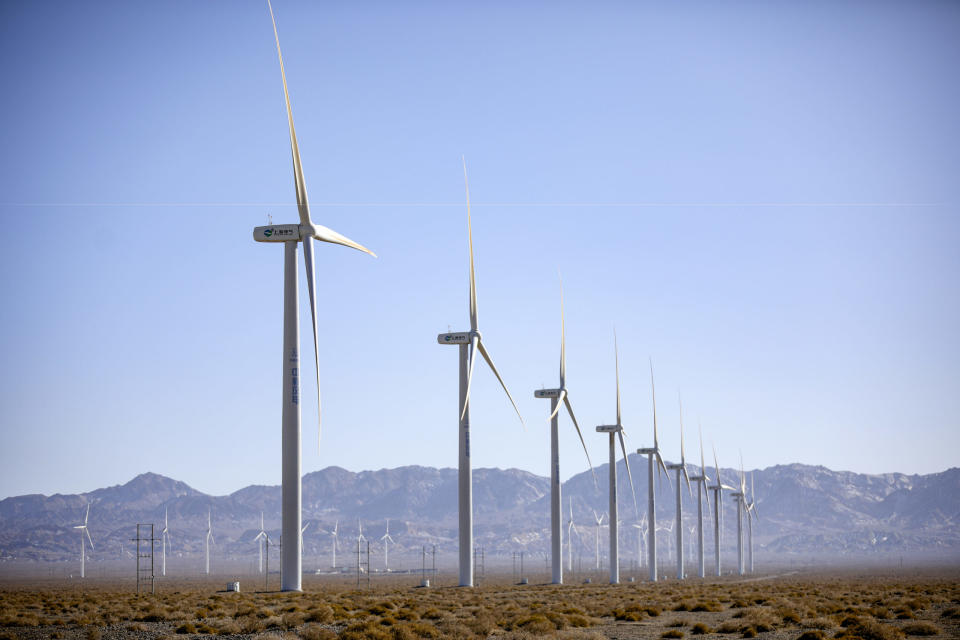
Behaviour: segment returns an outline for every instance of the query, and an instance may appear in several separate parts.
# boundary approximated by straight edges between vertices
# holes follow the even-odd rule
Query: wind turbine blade
[[[460,418],[462,420],[464,417],[469,404],[470,392],[471,391],[472,379],[476,357],[477,347],[479,343],[479,338],[477,334],[473,334],[471,338],[467,381],[467,385],[464,402]]]
[[[94,544],[91,537],[90,538],[89,530],[85,527],[84,526],[83,531],[86,535],[89,542],[92,550],[94,549]]]
[[[87,507],[84,522],[84,526],[86,526],[88,522],[90,507],[91,506],[88,502]]]
[[[304,259],[306,271],[311,317],[311,324],[313,332],[313,340],[315,356],[315,369],[317,385],[318,407],[318,454],[322,453],[320,446],[322,423],[319,370],[319,358],[316,311],[316,291],[313,240],[308,237],[303,239]]]
[[[268,7],[271,15],[280,66],[286,106],[293,164],[296,196],[301,225],[312,226],[310,218],[309,209],[298,144],[296,136],[291,106],[276,23],[270,0],[268,0]]]
[[[560,396],[559,396],[557,404],[553,411],[548,418],[548,422],[552,421],[552,420],[558,413],[560,408],[563,404],[563,400],[566,395],[566,390],[561,390]]]
[[[525,423],[510,393],[495,366],[490,356],[481,341],[478,341],[477,344],[479,351],[502,386],[518,416],[524,429],[525,429]]]
[[[465,156],[462,156],[465,184],[466,198],[468,218],[468,233],[469,243],[470,265],[469,281],[470,287],[470,316],[471,330],[475,332],[478,327],[478,316],[475,275],[473,244],[472,241],[472,227],[470,201],[469,186],[465,161]]]
[[[682,472],[685,478],[688,489],[688,493],[692,498],[692,490],[685,462],[685,456],[684,433],[682,417],[682,400],[678,391],[678,399],[680,416],[681,458]]]
[[[653,417],[654,446],[658,451],[658,459],[659,457],[659,453],[657,429],[656,407],[655,400],[655,392],[654,375],[652,363],[652,356],[649,361],[650,366],[651,380],[652,403]]]
[[[627,451],[625,447],[625,442],[622,429],[618,433],[618,435],[620,444],[624,457],[629,482],[637,516],[639,516],[639,508],[631,471]],[[619,415],[618,417],[618,423],[619,421]]]
[[[312,233],[313,238],[323,242],[349,247],[366,253],[377,258],[376,254],[364,246],[329,228],[322,225],[311,225]]]
[[[616,423],[619,427],[621,424],[621,399],[619,377],[619,370],[618,351],[616,330],[614,328],[615,348],[615,365],[616,387]],[[621,444],[623,439],[621,435]],[[626,453],[624,450],[624,454],[626,457]]]
[[[658,468],[658,480],[660,476],[660,470],[662,470],[663,474],[669,478],[669,474],[661,455],[657,449],[656,457],[659,465]]]
[[[595,484],[595,487],[599,488],[599,486],[595,471],[592,464],[583,436],[576,419],[567,393],[565,391],[561,393],[563,402],[573,422],[587,458]],[[572,517],[572,504],[571,506],[571,519]]]
[[[558,273],[558,277],[560,280],[560,286],[561,326],[561,346],[560,369],[560,385],[561,389],[565,388],[565,327],[563,301],[563,295],[562,278]]]

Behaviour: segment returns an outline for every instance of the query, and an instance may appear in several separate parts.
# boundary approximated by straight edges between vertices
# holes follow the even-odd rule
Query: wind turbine
[[[168,516],[167,509],[165,506],[165,511],[164,526],[161,531],[162,551],[162,576],[166,576],[165,563],[166,557],[165,559],[166,552],[168,532]]]
[[[212,521],[211,510],[208,508],[208,527],[205,539],[205,573],[210,574],[210,544],[214,542],[214,538],[212,532]]]
[[[385,570],[389,571],[388,560],[388,544],[394,542],[392,538],[389,534],[389,519],[387,519],[386,524],[386,533],[380,539],[384,545],[384,552]]]
[[[302,526],[300,532],[300,543],[301,555],[304,555],[304,544],[303,535],[311,523],[308,522]]]
[[[81,544],[81,568],[80,577],[85,578],[85,537],[90,543],[92,551],[94,548],[94,544],[88,530],[88,522],[90,507],[90,503],[88,502],[84,520],[82,524],[74,526],[73,528],[80,530]]]
[[[600,531],[605,514],[597,515],[596,511],[593,511],[596,522],[595,554],[596,562],[596,570],[600,570],[600,551],[599,547]]]
[[[258,546],[259,552],[259,573],[263,573],[263,551],[265,542],[267,539],[267,535],[264,526],[264,519],[263,512],[261,512],[261,524],[260,529],[253,542],[259,542]]]
[[[463,162],[467,208],[469,251],[469,301],[470,331],[464,332],[438,334],[438,344],[459,345],[459,450],[458,473],[459,547],[459,585],[472,587],[474,582],[472,557],[473,547],[472,482],[470,446],[469,398],[473,372],[477,351],[482,356],[500,383],[523,424],[523,418],[484,345],[478,326],[478,316],[469,193],[465,158]]]
[[[743,471],[742,454],[741,455],[740,488],[730,495],[735,500],[737,507],[737,539],[738,561],[738,574],[742,576],[745,572],[743,540],[743,512],[746,504],[745,500],[746,492],[745,479]]]
[[[643,542],[646,538],[647,532],[646,515],[644,514],[638,523],[633,523],[631,526],[637,530],[637,557],[638,567],[643,567],[643,555],[642,546]]]
[[[684,441],[682,415],[682,403],[678,393],[680,424],[681,462],[667,465],[667,469],[676,471],[676,542],[677,579],[681,580],[685,578],[684,569],[683,536],[682,513],[682,498],[681,475],[686,479],[688,491],[692,499],[692,491],[688,474],[685,463]]]
[[[706,473],[703,449],[702,434],[702,430],[698,423],[698,427],[700,446],[700,456],[701,460],[700,471],[699,475],[691,476],[690,479],[698,484],[697,495],[697,543],[698,554],[697,558],[698,566],[698,576],[701,578],[705,577],[705,560],[704,537],[703,512],[703,503],[705,499],[709,511],[709,490],[707,484],[710,480]]]
[[[559,439],[558,432],[559,412],[561,404],[565,406],[579,436],[596,485],[597,479],[580,429],[573,412],[565,382],[565,329],[563,307],[562,280],[560,289],[561,297],[561,321],[560,382],[559,389],[541,389],[534,392],[535,398],[547,398],[551,399],[550,429],[551,475],[550,482],[551,494],[550,498],[551,512],[551,540],[552,584],[563,584],[561,515],[562,498],[561,493],[561,481],[559,471]]]
[[[735,491],[734,487],[722,483],[720,479],[720,471],[715,448],[714,446],[713,451],[717,484],[708,487],[714,494],[714,535],[715,557],[715,576],[721,576],[721,554],[722,512],[722,490]]]
[[[338,531],[339,521],[337,520],[333,529],[329,530],[323,530],[323,532],[329,534],[332,540],[332,567],[336,570],[336,553],[338,541]]]
[[[754,475],[751,471],[750,492],[750,500],[746,504],[748,531],[748,566],[750,574],[754,572],[753,542],[752,533],[752,523],[751,516],[759,521],[757,506],[755,500]]]
[[[620,446],[623,452],[628,478],[633,495],[635,510],[639,514],[628,458],[624,443],[620,396],[618,352],[616,336],[614,332],[615,342],[616,403],[616,423],[612,425],[601,425],[596,427],[597,432],[608,434],[609,463],[609,474],[610,572],[610,584],[619,584],[618,531],[617,479],[616,462],[616,448],[615,435],[619,437]]]
[[[654,377],[651,358],[650,363],[653,418],[653,431],[654,447],[639,448],[636,453],[648,456],[648,526],[651,533],[648,546],[648,556],[649,578],[653,582],[657,581],[657,556],[656,533],[657,529],[655,512],[654,467],[656,461],[657,477],[659,481],[661,470],[667,474],[666,467],[661,457],[658,444],[656,414]]]
[[[572,500],[572,496],[569,500],[569,510],[570,514],[568,522],[567,532],[568,560],[568,571],[573,572],[572,544],[572,534],[576,533],[579,538],[580,534],[576,530],[573,517]]]
[[[271,5],[268,1],[277,48],[285,99],[291,147],[296,197],[300,223],[255,227],[253,234],[254,240],[261,242],[282,242],[284,246],[284,314],[282,359],[283,365],[282,406],[282,534],[287,540],[287,549],[281,560],[281,591],[301,591],[301,545],[296,543],[300,538],[302,497],[300,459],[301,443],[299,331],[298,298],[298,245],[302,242],[303,246],[313,332],[315,366],[318,382],[318,437],[320,425],[319,362],[316,311],[316,295],[313,239],[341,245],[375,255],[363,246],[326,227],[314,224],[311,219],[300,155],[297,141],[277,29]]]

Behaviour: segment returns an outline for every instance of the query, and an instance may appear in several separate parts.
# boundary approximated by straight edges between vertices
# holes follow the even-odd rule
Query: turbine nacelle
[[[260,242],[277,242],[298,241],[302,239],[301,225],[297,224],[285,224],[283,225],[272,225],[255,227],[253,233],[254,240]]]
[[[622,425],[600,425],[595,428],[597,432],[604,433],[616,433],[622,431]]]
[[[438,334],[437,339],[439,344],[453,344],[457,345],[470,343],[473,332],[456,332],[452,333]],[[475,333],[479,336],[479,332]]]
[[[646,447],[637,449],[637,454],[643,455],[658,454],[658,447]]]
[[[535,398],[548,399],[559,398],[564,390],[565,389],[542,389],[538,390],[535,390],[534,395]]]

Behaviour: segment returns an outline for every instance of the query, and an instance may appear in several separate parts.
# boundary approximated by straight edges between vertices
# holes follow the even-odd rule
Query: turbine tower
[[[743,528],[743,515],[745,504],[746,489],[741,454],[741,462],[740,485],[739,489],[730,495],[735,500],[737,507],[737,539],[738,561],[738,575],[745,575]]]
[[[643,555],[642,546],[646,536],[646,514],[644,514],[638,523],[633,523],[631,526],[637,530],[637,559],[638,567],[643,568]]]
[[[751,471],[750,492],[750,500],[746,504],[747,519],[748,551],[747,560],[749,573],[754,573],[753,539],[752,535],[753,531],[751,516],[759,521],[758,513],[755,501],[754,475]]]
[[[318,382],[318,436],[320,427],[319,364],[316,312],[316,296],[313,239],[342,245],[375,255],[365,247],[326,227],[314,224],[311,219],[300,155],[294,124],[275,18],[268,0],[280,65],[288,121],[299,224],[270,225],[253,229],[254,240],[261,242],[282,242],[284,246],[284,278],[282,371],[282,536],[287,538],[287,548],[281,559],[281,591],[301,591],[301,576],[302,572],[300,551],[301,507],[300,379],[298,293],[298,245],[302,242],[303,246],[313,332],[316,371]]]
[[[440,345],[457,345],[459,349],[459,449],[458,472],[459,548],[459,585],[472,587],[474,583],[472,555],[473,549],[472,470],[470,455],[470,435],[469,404],[470,388],[477,351],[482,356],[500,383],[523,425],[523,418],[484,345],[478,326],[478,317],[469,193],[466,166],[463,158],[467,210],[469,251],[469,301],[470,331],[464,332],[439,334],[437,340]]]
[[[676,523],[675,527],[676,543],[677,579],[681,580],[685,578],[684,569],[683,538],[682,511],[682,496],[681,475],[686,479],[688,491],[692,498],[692,493],[689,476],[686,468],[685,460],[683,426],[682,417],[682,403],[678,395],[680,423],[681,463],[667,465],[667,470],[676,470]]]
[[[336,553],[338,541],[338,531],[339,521],[337,520],[333,529],[325,532],[331,536],[332,544],[332,567],[336,570]]]
[[[563,293],[561,280],[561,342],[559,376],[560,380],[560,388],[535,390],[535,398],[549,398],[551,402],[550,427],[551,478],[550,476],[551,537],[552,584],[563,584],[561,514],[561,481],[559,471],[559,437],[558,432],[559,412],[561,404],[565,406],[579,436],[596,485],[597,479],[580,429],[573,412],[565,382],[565,329],[563,307]]]
[[[263,573],[263,553],[265,542],[267,539],[267,535],[264,526],[264,519],[263,512],[261,512],[261,524],[260,529],[253,542],[258,542],[259,558],[259,573]]]
[[[210,509],[208,509],[208,527],[205,539],[205,574],[209,575],[210,571],[210,544],[214,542],[212,531],[212,518]]]
[[[379,540],[383,542],[384,548],[384,566],[386,571],[389,571],[388,554],[389,547],[389,543],[395,543],[389,533],[389,519],[387,519],[386,524],[386,531],[384,535]]]
[[[624,457],[629,482],[633,496],[635,509],[639,515],[635,492],[623,435],[623,427],[621,417],[621,404],[619,378],[619,369],[616,333],[614,333],[615,341],[616,408],[616,423],[612,425],[601,425],[596,427],[597,432],[608,434],[609,463],[609,516],[610,532],[610,584],[619,584],[618,531],[617,478],[616,463],[616,437],[618,437]]]
[[[161,531],[162,553],[162,557],[161,570],[162,576],[166,576],[166,564],[165,560],[168,532],[168,517],[167,508],[165,508],[164,528]]]
[[[651,534],[649,538],[648,555],[649,579],[653,582],[657,581],[657,554],[656,533],[657,529],[655,512],[654,469],[656,462],[656,477],[659,481],[661,469],[666,474],[666,468],[661,456],[658,444],[656,414],[654,377],[651,358],[650,364],[653,418],[653,431],[654,447],[641,448],[637,450],[638,455],[648,455],[648,530]]]
[[[81,544],[81,568],[80,577],[85,578],[85,543],[87,539],[90,543],[92,551],[95,548],[87,526],[88,522],[90,507],[90,503],[88,503],[83,523],[72,528],[80,530]]]
[[[697,552],[698,576],[701,578],[705,577],[705,562],[703,508],[703,503],[705,499],[709,511],[709,490],[707,484],[710,480],[706,473],[703,449],[702,434],[702,430],[698,424],[699,439],[700,441],[700,473],[689,478],[698,484],[697,494]]]

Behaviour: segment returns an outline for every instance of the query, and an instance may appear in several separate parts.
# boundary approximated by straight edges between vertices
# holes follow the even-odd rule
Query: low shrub
[[[698,622],[693,625],[690,630],[692,635],[698,635],[711,633],[710,628],[706,624],[702,622]]]
[[[941,634],[941,630],[937,625],[924,621],[908,624],[903,627],[902,631],[908,635],[913,636],[929,636]]]
[[[826,637],[822,630],[816,629],[805,631],[798,636],[796,640],[825,640]]]
[[[684,633],[677,629],[671,629],[661,634],[660,638],[684,638]]]

